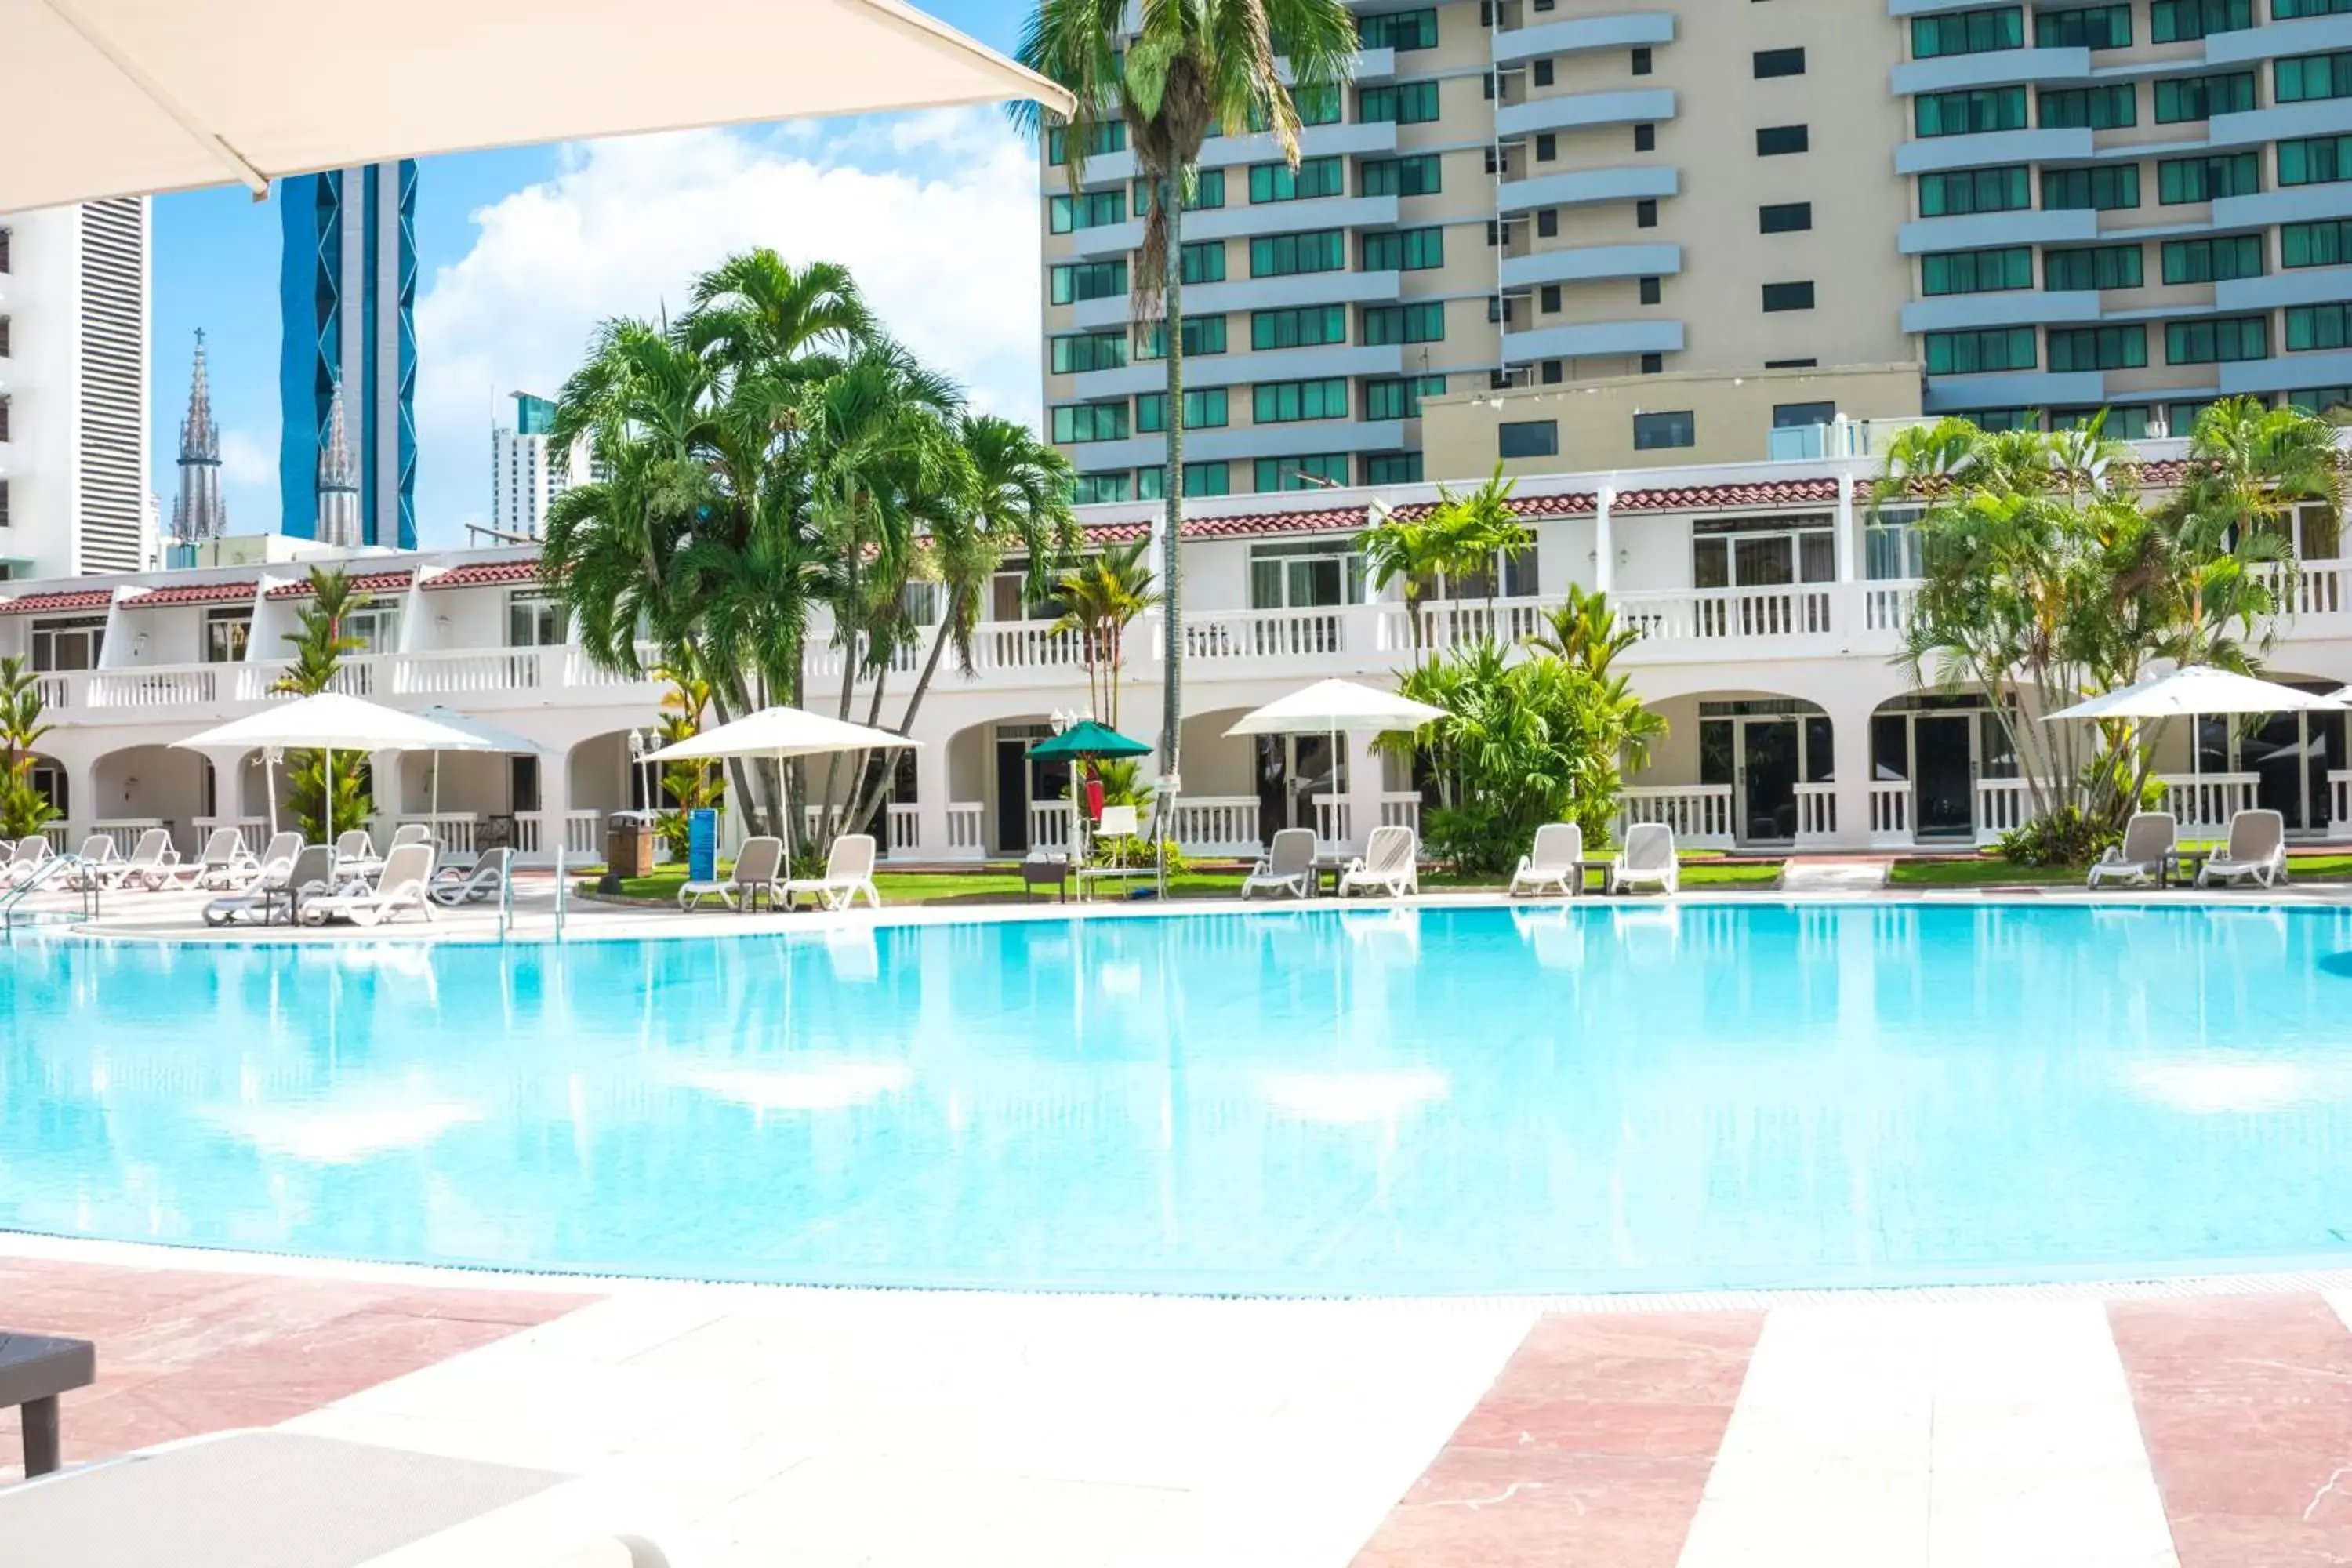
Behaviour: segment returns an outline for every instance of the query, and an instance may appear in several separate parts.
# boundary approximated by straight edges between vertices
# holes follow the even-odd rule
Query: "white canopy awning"
[[[1444,710],[1372,687],[1336,679],[1324,680],[1248,713],[1225,732],[1230,736],[1309,733],[1376,733],[1415,729],[1448,717]]]
[[[391,8],[335,0],[0,0],[0,212],[242,182],[259,195],[272,178],[390,159],[694,127],[1032,99],[1061,113],[1071,102],[1060,89],[900,0],[570,0],[557,7],[415,0]]]
[[[530,755],[541,754],[547,748],[538,742],[436,704],[421,710],[420,717],[475,738],[480,744],[479,749],[502,753]]]
[[[2047,716],[2046,720],[2160,719],[2202,714],[2221,715],[2341,710],[2347,705],[2336,698],[2207,666],[2189,666],[2105,693]]]
[[[645,762],[709,760],[738,756],[788,757],[913,746],[919,743],[898,734],[781,706],[765,709],[646,754]]]
[[[415,751],[494,751],[499,749],[469,733],[419,715],[341,694],[323,693],[279,704],[173,743],[184,748],[308,748],[341,752]]]

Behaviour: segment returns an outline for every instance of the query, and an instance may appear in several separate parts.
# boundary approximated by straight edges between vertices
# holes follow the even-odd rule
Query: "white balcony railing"
[[[192,819],[191,826],[202,840],[221,828],[236,828],[246,849],[257,854],[267,847],[270,829],[268,818],[260,816],[200,816]]]
[[[921,845],[919,807],[914,803],[890,803],[886,807],[887,835],[884,847],[887,854],[892,858],[911,858],[919,855]]]
[[[1624,827],[1654,822],[1670,827],[1679,846],[1727,848],[1734,846],[1733,786],[1727,784],[1629,787],[1622,792],[1621,814]]]
[[[1868,786],[1869,816],[1869,841],[1873,847],[1909,847],[1915,838],[1912,786],[1907,780],[1873,781]]]
[[[92,672],[86,684],[87,702],[90,708],[164,708],[187,705],[211,705],[218,700],[226,676],[234,676],[236,666],[221,665],[136,670]]]
[[[1255,856],[1264,845],[1260,836],[1260,804],[1256,797],[1179,797],[1175,809],[1173,826],[1176,842],[1191,855]]]
[[[1549,630],[1550,612],[1565,602],[1557,597],[1524,597],[1424,603],[1412,612],[1395,603],[1377,605],[1376,651],[1440,650],[1489,639],[1514,645]],[[1417,644],[1414,636],[1416,623],[1421,634]]]
[[[1900,634],[1908,621],[1921,586],[1916,580],[1872,580],[1863,584],[1864,627],[1872,632]]]
[[[1795,841],[1801,847],[1817,847],[1835,842],[1837,832],[1836,786],[1830,783],[1800,783],[1795,787],[1795,802],[1797,813]]]
[[[985,858],[985,806],[975,803],[953,803],[947,807],[945,858],[955,860],[980,860]]]
[[[2259,775],[2249,772],[2158,775],[2163,793],[2160,809],[2175,815],[2180,833],[2211,834],[2225,831],[2231,816],[2238,811],[2254,808],[2259,786]]]
[[[564,814],[564,852],[568,859],[599,859],[604,853],[602,836],[604,813],[592,809],[569,811]]]
[[[1346,652],[1344,611],[1336,608],[1253,610],[1188,614],[1184,617],[1184,647],[1186,658],[1213,662],[1239,659],[1286,659]],[[1162,656],[1162,638],[1156,634],[1148,638],[1155,661]]]
[[[563,658],[568,649],[526,647],[473,651],[454,651],[394,655],[381,662],[389,666],[389,689],[394,694],[437,697],[502,691],[534,690],[549,683],[549,660]]]
[[[481,816],[475,812],[404,813],[395,819],[398,826],[424,826],[431,831],[434,842],[442,856],[460,855],[471,857],[477,853]]]
[[[2033,791],[2028,781],[2021,778],[1981,778],[1977,781],[1975,833],[1979,844],[1989,844],[2022,826],[2036,815]]]
[[[1026,812],[1029,847],[1056,852],[1066,852],[1072,846],[1072,813],[1068,801],[1031,802]]]
[[[1622,618],[1650,643],[1707,642],[1738,639],[1746,645],[1771,639],[1827,636],[1832,632],[1832,589],[1831,584],[1755,588],[1693,590],[1676,593],[1632,593],[1613,596],[1612,603]]]
[[[1319,852],[1337,853],[1358,843],[1353,829],[1352,805],[1349,797],[1338,795],[1318,795],[1312,797],[1316,818],[1315,827]]]

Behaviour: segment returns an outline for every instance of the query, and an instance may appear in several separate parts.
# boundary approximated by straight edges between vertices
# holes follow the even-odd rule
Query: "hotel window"
[[[1768,313],[1813,310],[1815,302],[1815,288],[1812,280],[1766,283],[1762,287],[1762,310]],[[1655,302],[1645,298],[1644,303]]]
[[[1539,87],[1549,87],[1555,85],[1555,63],[1550,58],[1546,58],[1534,60],[1531,70],[1533,85]]]
[[[2203,239],[2167,242],[2161,247],[2162,276],[2166,284],[2201,284],[2262,276],[2264,272],[2263,239],[2260,235],[2242,235]]]
[[[2352,13],[2352,0],[2273,0],[2272,15],[2273,21],[2347,13]]]
[[[1228,423],[1228,389],[1222,387],[1190,389],[1184,393],[1185,423],[1188,430],[1224,427]],[[1167,429],[1165,392],[1137,395],[1136,401],[1135,427],[1139,433],[1158,433]]]
[[[1113,261],[1055,265],[1049,271],[1051,302],[1057,305],[1118,296],[1129,290],[1128,264],[1124,259]]]
[[[1336,196],[1344,194],[1344,160],[1337,155],[1303,159],[1295,172],[1286,163],[1255,164],[1249,168],[1250,200],[1253,205]]]
[[[1257,311],[1252,314],[1252,350],[1261,351],[1343,343],[1347,341],[1346,307],[1335,304]]]
[[[1183,481],[1185,498],[1194,498],[1226,495],[1230,493],[1230,465],[1223,461],[1185,463]],[[1150,500],[1164,499],[1165,467],[1145,468],[1138,471],[1137,499]]]
[[[2289,352],[2343,349],[2347,346],[2347,306],[2340,302],[2289,308],[2284,314],[2284,345]]]
[[[1809,149],[1809,128],[1805,125],[1759,128],[1756,132],[1756,149],[1758,157],[1805,153]]]
[[[1250,239],[1250,277],[1260,278],[1344,270],[1346,264],[1343,229],[1327,230],[1262,237]]]
[[[1925,342],[1927,374],[1964,374],[2033,369],[2039,357],[2035,331],[2031,326],[1927,333]]]
[[[2047,250],[2044,255],[2045,288],[2053,291],[2088,291],[2143,287],[2143,248],[2138,243]]]
[[[2260,153],[2250,152],[2158,161],[2159,205],[2180,205],[2255,194],[2260,190]]]
[[[2047,335],[2047,366],[2053,374],[2145,367],[2148,362],[2146,326],[2137,323],[2121,326],[2051,329]]]
[[[346,615],[343,624],[344,634],[358,645],[352,652],[358,655],[384,655],[398,651],[400,607],[397,603],[376,600],[363,602]]]
[[[1366,87],[1359,89],[1359,120],[1364,122],[1429,123],[1439,118],[1439,92],[1437,81],[1426,80],[1386,86]]]
[[[1363,459],[1364,482],[1369,485],[1394,485],[1423,482],[1423,455],[1419,452],[1367,454]]]
[[[2352,407],[2352,386],[2341,385],[2304,389],[2290,392],[2285,395],[2288,405],[2314,414],[2325,414],[2340,408]]]
[[[1348,417],[1349,403],[1348,383],[1342,376],[1299,381],[1259,384],[1253,390],[1253,422],[1259,425],[1279,424]]]
[[[1864,576],[1871,581],[1899,581],[1925,577],[1924,537],[1917,525],[1922,510],[1916,506],[1888,506],[1881,509],[1865,525],[1864,556]]]
[[[1225,204],[1225,171],[1219,169],[1202,169],[1195,172],[1192,190],[1182,202],[1182,210],[1187,212],[1223,208]],[[1151,211],[1153,182],[1144,179],[1136,179],[1131,185],[1134,214],[1140,218]]]
[[[1643,123],[1633,126],[1633,149],[1638,153],[1654,152],[1656,142],[1654,123]]]
[[[1364,161],[1360,173],[1360,190],[1366,195],[1417,196],[1438,194],[1442,189],[1442,160],[1438,154],[1420,154]]]
[[[2004,7],[1915,18],[1911,25],[1912,52],[1915,59],[2018,48],[2024,45],[2022,7]]]
[[[1343,452],[1256,459],[1254,468],[1255,489],[1258,491],[1292,491],[1346,487],[1349,482],[1349,456]]]
[[[1444,265],[1443,228],[1437,226],[1406,230],[1367,231],[1362,237],[1362,269],[1366,271],[1423,270],[1440,268]]]
[[[1637,451],[1688,447],[1696,444],[1696,422],[1694,410],[1638,413],[1633,416],[1633,447]]]
[[[1331,607],[1365,602],[1365,565],[1360,552],[1326,542],[1253,545],[1250,553],[1251,609],[1266,610]]]
[[[1653,228],[1658,226],[1658,203],[1654,199],[1644,199],[1635,202],[1635,225],[1637,228]],[[1554,226],[1549,232],[1557,233],[1557,210],[1546,208],[1542,216],[1551,221]]]
[[[2252,316],[2167,324],[2167,363],[2186,364],[2243,362],[2269,357],[2266,316]]]
[[[1503,421],[1498,427],[1498,458],[1505,460],[1558,456],[1559,447],[1558,424],[1556,420]]]
[[[1364,382],[1364,418],[1370,421],[1410,419],[1421,417],[1421,404],[1423,397],[1443,395],[1446,386],[1444,374],[1429,374],[1416,377],[1373,379]]]
[[[1753,76],[1757,80],[1803,75],[1806,70],[1805,49],[1801,47],[1755,51],[1752,58]]]
[[[1091,158],[1104,156],[1125,149],[1127,142],[1125,122],[1121,120],[1097,121],[1090,126],[1085,147],[1086,156]],[[1051,165],[1061,166],[1066,163],[1067,127],[1055,126],[1048,129],[1046,136],[1047,161]]]
[[[2042,89],[2038,95],[2038,123],[2043,128],[2087,128],[2100,131],[2136,125],[2136,86],[2126,82],[2089,88]]]
[[[2020,164],[1925,174],[1919,177],[1919,210],[1922,217],[1966,215],[2029,208],[2032,205],[2032,189],[2027,166]],[[1805,222],[1800,227],[1811,228],[1810,204],[1792,204],[1804,209]],[[1792,207],[1766,207],[1764,213],[1790,211]],[[1768,223],[1764,232],[1777,231]]]
[[[1181,281],[1187,285],[1222,281],[1226,278],[1226,247],[1222,239],[1182,245],[1180,262]]]
[[[1187,357],[1211,356],[1226,353],[1228,345],[1227,318],[1221,314],[1202,316],[1186,315],[1183,324],[1183,350]],[[1148,361],[1163,360],[1166,356],[1166,324],[1164,321],[1151,323],[1144,333],[1138,358]]]
[[[1654,55],[1650,47],[1635,47],[1631,51],[1630,65],[1630,74],[1636,76],[1646,76],[1652,74],[1654,69]]]
[[[2040,48],[2082,47],[2093,50],[2125,48],[2132,44],[2132,16],[2130,5],[2117,3],[2057,10],[2040,10],[2035,13],[2035,42]]]
[[[2252,0],[2150,0],[2150,42],[2157,43],[2192,41],[2213,34],[2249,28],[2254,26]]]
[[[1795,517],[1720,517],[1697,519],[1693,523],[1692,585],[1701,590],[1826,582],[1835,578],[1835,520],[1825,513]]]
[[[2049,210],[2089,209],[2110,210],[2135,208],[2140,205],[2139,170],[2136,163],[2112,167],[2045,170],[2042,174],[2042,207]]]
[[[1920,138],[1983,133],[2022,129],[2027,126],[2027,100],[2023,86],[1964,89],[1916,96],[1914,102],[1915,132]]]
[[[508,599],[508,646],[511,647],[559,647],[568,639],[568,616],[562,603],[543,593],[532,591],[513,593]]]
[[[1662,303],[1662,279],[1655,276],[1645,276],[1638,279],[1638,301],[1643,306],[1654,306]],[[1556,310],[1558,305],[1557,298],[1547,298],[1547,309]],[[1767,298],[1769,301],[1771,289],[1781,286],[1767,285]],[[1773,308],[1769,302],[1766,307],[1769,310]],[[1802,308],[1810,308],[1810,302]]]
[[[1077,195],[1057,195],[1049,198],[1049,230],[1055,234],[1066,234],[1077,230],[1123,222],[1128,216],[1126,195],[1122,189]]]
[[[1538,211],[1536,226],[1538,237],[1557,237],[1559,231],[1559,209],[1547,207]],[[1654,204],[1649,204],[1650,215],[1647,224],[1641,221],[1640,205],[1637,203],[1637,226],[1654,226]]]
[[[1416,10],[1363,16],[1360,23],[1360,49],[1389,48],[1400,52],[1425,50],[1438,47],[1438,13],[1433,7]]]
[[[1055,336],[1050,340],[1050,363],[1053,374],[1068,374],[1121,368],[1128,363],[1128,339],[1126,331],[1117,331]]]
[[[2291,268],[2341,265],[2352,260],[2352,220],[2338,219],[2283,225],[2280,229],[2282,267]]]
[[[2050,422],[2053,430],[2087,428],[2094,418],[2102,418],[2101,433],[2108,438],[2135,440],[2146,438],[2152,411],[2150,405],[2134,405],[2098,409],[2053,410]]]
[[[2352,50],[2278,60],[2273,63],[2274,102],[2283,103],[2352,97]]]
[[[2338,182],[2352,178],[2352,136],[2334,135],[2278,142],[2277,145],[2277,183],[2281,187]]]
[[[2255,76],[2251,70],[2158,80],[2154,87],[2154,121],[2160,124],[2206,121],[2215,114],[2244,112],[2255,108]],[[2284,67],[2294,62],[2278,62],[2283,80]]]
[[[1058,444],[1076,444],[1126,438],[1129,434],[1128,405],[1122,402],[1056,405],[1052,411],[1052,439]]]
[[[211,608],[206,611],[204,625],[204,662],[213,664],[243,662],[251,637],[252,612],[249,607],[240,605]]]
[[[1537,162],[1549,162],[1557,160],[1557,135],[1550,132],[1538,133],[1535,142],[1535,158]]]
[[[1131,478],[1126,470],[1076,474],[1074,478],[1071,500],[1074,505],[1093,504],[1129,500],[1131,497]],[[1017,614],[1012,616],[999,616],[995,618],[1020,618]]]
[[[1445,332],[1444,304],[1438,300],[1403,305],[1370,306],[1363,308],[1361,342],[1368,347],[1443,342]]]
[[[2032,247],[2022,246],[1991,249],[1927,254],[1921,258],[1922,293],[1932,296],[2029,289],[2033,287]]]

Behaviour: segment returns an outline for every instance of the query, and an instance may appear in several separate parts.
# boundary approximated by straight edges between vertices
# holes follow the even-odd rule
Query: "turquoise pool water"
[[[776,937],[511,947],[172,947],[34,938],[0,952],[0,1227],[364,1258],[761,1280],[1267,1292],[1559,1291],[2032,1279],[2336,1260],[2352,1252],[2352,913],[2246,908],[1755,905],[1292,913],[800,931]]]

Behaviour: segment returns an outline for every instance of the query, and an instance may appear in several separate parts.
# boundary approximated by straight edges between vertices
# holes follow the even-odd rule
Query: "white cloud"
[[[994,110],[942,110],[831,128],[814,137],[804,126],[763,132],[706,131],[589,143],[569,151],[559,173],[475,213],[480,235],[468,255],[433,276],[418,304],[421,526],[428,544],[456,542],[462,524],[487,513],[488,421],[516,389],[551,395],[577,363],[593,326],[604,318],[683,309],[691,278],[733,251],[766,245],[794,262],[825,259],[847,264],[892,331],[930,364],[963,381],[976,407],[1034,422],[1039,415],[1036,175],[1033,153]]]
[[[236,428],[224,428],[219,436],[223,482],[236,487],[274,485],[277,479],[277,456],[247,431]]]

